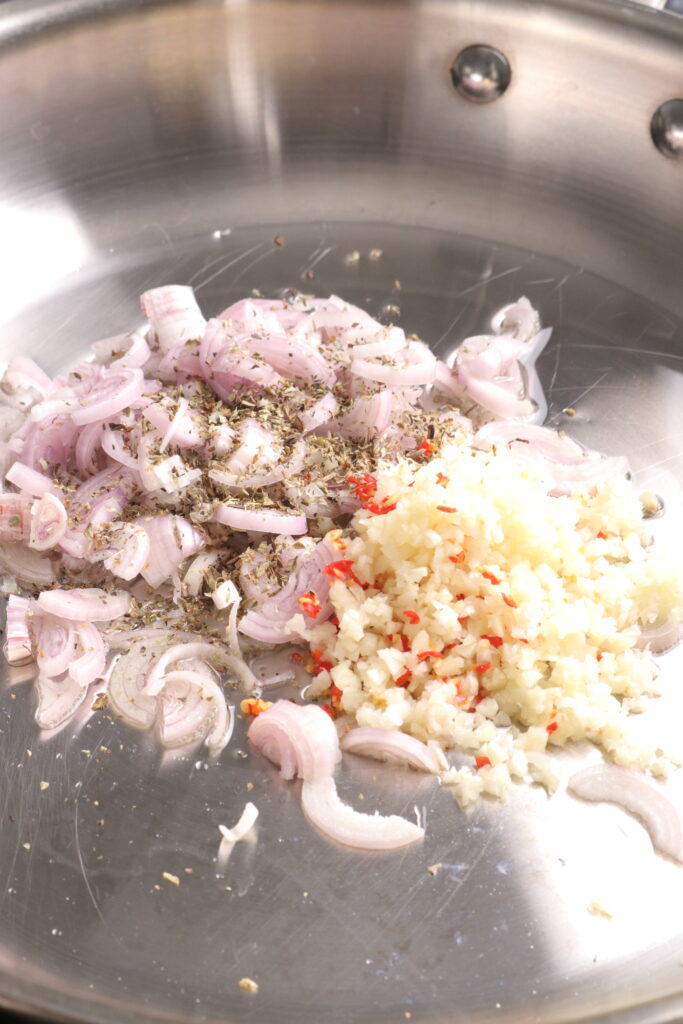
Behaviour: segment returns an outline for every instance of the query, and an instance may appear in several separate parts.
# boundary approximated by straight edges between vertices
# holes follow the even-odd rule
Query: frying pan
[[[637,484],[662,494],[666,514],[653,525],[660,545],[678,541],[683,473],[683,19],[640,5],[588,0],[511,0],[128,2],[124,0],[11,0],[0,7],[0,357],[25,351],[54,374],[91,342],[138,323],[137,295],[157,283],[192,283],[207,315],[254,289],[272,295],[289,286],[342,295],[448,352],[467,334],[480,333],[499,306],[525,293],[556,330],[539,366],[549,400],[549,421],[597,449],[629,455]],[[215,765],[196,751],[162,756],[148,737],[132,733],[103,710],[85,714],[54,736],[36,732],[31,682],[14,670],[0,688],[0,1004],[53,1018],[97,1022],[205,1021],[321,1024],[616,1021],[642,1024],[683,1019],[682,869],[656,856],[642,827],[614,807],[581,805],[564,795],[517,790],[507,803],[464,813],[429,779],[360,762],[344,766],[341,794],[369,809],[427,814],[426,844],[399,854],[371,856],[334,847],[308,828],[294,786],[281,783],[238,734]],[[218,823],[233,824],[248,795],[260,809],[258,839],[239,846],[227,866],[217,863]],[[679,733],[681,660],[674,653],[661,660],[665,694],[653,713],[661,735]],[[577,749],[562,756],[570,769],[595,755]],[[238,987],[243,976],[258,981],[256,994]],[[683,789],[674,779],[670,793],[683,806]]]

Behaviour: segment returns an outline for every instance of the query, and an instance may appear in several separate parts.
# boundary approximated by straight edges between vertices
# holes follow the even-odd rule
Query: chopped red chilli
[[[483,577],[495,585],[499,585],[501,582],[499,578],[493,573],[487,570],[480,570]]]
[[[356,496],[364,501],[373,498],[377,487],[377,480],[372,474],[366,473],[360,480],[354,476],[349,476],[347,481],[355,487]]]
[[[478,770],[484,767],[492,765],[489,758],[484,756],[477,756],[475,759],[476,766]]]
[[[435,447],[432,442],[425,437],[423,437],[421,443],[417,447],[417,451],[423,451],[427,455],[431,456],[435,452]]]
[[[465,555],[463,551],[456,555],[448,555],[449,560],[455,564],[459,564],[464,562]]]
[[[455,507],[443,505],[438,505],[436,509],[445,513],[454,513],[458,511]]]
[[[439,651],[435,650],[424,650],[418,654],[418,661],[423,661],[429,658],[434,658],[438,659],[443,658],[443,653]]]
[[[475,671],[480,674],[486,672],[490,668],[491,662],[484,662],[475,666]]]
[[[317,596],[311,590],[298,598],[298,602],[301,606],[304,612],[311,618],[316,618],[321,609],[321,604]]]
[[[322,571],[333,579],[343,582],[355,582],[365,589],[367,585],[361,583],[352,568],[354,564],[353,560],[340,560],[328,564]]]
[[[407,686],[412,674],[411,670],[407,669],[394,681],[396,686],[403,687]]]
[[[323,658],[323,652],[319,650],[311,650],[311,657],[315,667],[314,674],[318,674],[324,670],[330,670],[334,667],[332,662]]]
[[[420,617],[418,613],[412,609],[408,609],[403,612],[403,614],[408,620],[412,624],[418,624],[420,621]]]
[[[377,515],[384,515],[394,510],[397,506],[397,502],[390,503],[388,498],[384,498],[381,502],[367,501],[363,504],[363,508]]]
[[[481,638],[487,640],[496,649],[501,647],[504,641],[501,637],[482,634]]]

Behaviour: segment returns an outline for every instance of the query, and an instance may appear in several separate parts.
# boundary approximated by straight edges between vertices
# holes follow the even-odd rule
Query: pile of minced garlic
[[[646,748],[629,734],[629,712],[642,709],[643,697],[657,693],[655,662],[641,633],[651,625],[682,615],[683,583],[677,565],[648,546],[639,497],[626,477],[616,477],[592,492],[576,490],[571,496],[551,496],[542,474],[533,467],[521,469],[507,450],[477,451],[464,440],[446,446],[422,465],[407,461],[378,471],[373,508],[354,515],[346,550],[340,553],[341,577],[330,589],[336,620],[307,629],[319,673],[314,686],[318,693],[330,687],[334,707],[360,725],[399,729],[460,756],[460,767],[445,768],[442,779],[464,807],[483,794],[503,797],[513,779],[541,782],[552,790],[557,780],[546,750],[588,738],[617,763],[664,775],[675,756],[654,747]]]

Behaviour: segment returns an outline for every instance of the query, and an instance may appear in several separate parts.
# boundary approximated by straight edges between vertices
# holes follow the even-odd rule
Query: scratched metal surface
[[[492,311],[523,293],[556,331],[540,365],[553,423],[607,453],[628,453],[639,484],[663,494],[667,514],[654,524],[659,544],[676,543],[683,502],[683,299],[680,289],[683,212],[680,166],[656,153],[645,128],[652,108],[679,88],[683,34],[635,8],[593,3],[308,4],[304,3],[214,4],[39,3],[9,0],[0,19],[0,183],[2,315],[0,358],[27,351],[54,373],[95,338],[137,323],[137,294],[169,279],[194,284],[207,314],[257,287],[267,295],[289,285],[342,294],[379,315],[391,304],[401,324],[446,353],[464,335],[484,329]],[[339,788],[356,807],[427,815],[426,843],[400,854],[370,856],[334,847],[310,829],[302,817],[297,790],[247,749],[241,726],[216,765],[192,750],[170,758],[102,712],[87,713],[54,736],[37,734],[31,681],[15,669],[0,687],[0,1003],[62,1018],[108,1024],[123,1020],[330,1024],[613,1021],[652,1024],[683,1018],[683,872],[654,854],[644,829],[621,812],[527,789],[465,816],[432,779],[347,758]],[[500,103],[476,110],[454,97],[446,70],[455,52],[474,39],[501,45],[513,62],[513,87]],[[666,693],[644,726],[678,738],[682,659],[675,652],[661,660]],[[233,823],[248,797],[260,808],[257,842],[240,845],[224,869],[216,863],[218,823]],[[613,910],[611,921],[587,913],[594,899]],[[564,758],[567,773],[592,755],[578,750]],[[256,996],[239,990],[244,975],[260,983]],[[683,785],[674,781],[671,794],[683,807]]]

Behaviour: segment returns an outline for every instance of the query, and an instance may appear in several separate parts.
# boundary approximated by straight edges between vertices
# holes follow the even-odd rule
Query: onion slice
[[[166,673],[164,677],[164,685],[161,695],[160,735],[164,746],[180,746],[205,736],[207,748],[216,755],[226,746],[232,732],[232,717],[226,704],[224,692],[217,682],[207,673],[189,669],[180,669]],[[180,703],[169,711],[168,702],[169,693]]]
[[[76,639],[76,631],[73,623],[47,616],[41,616],[37,631],[37,660],[39,669],[42,675],[52,677],[60,676],[67,672],[74,658]]]
[[[233,827],[229,828],[222,824],[218,826],[220,832],[224,840],[231,843],[234,843],[242,840],[250,833],[254,826],[259,815],[259,811],[253,803],[247,802],[239,819]]]
[[[387,851],[401,848],[423,840],[425,833],[423,828],[397,815],[385,816],[358,812],[340,800],[333,777],[329,775],[312,781],[304,781],[302,788],[302,805],[304,812],[311,823],[328,837],[344,845],[358,849]]]
[[[242,660],[228,653],[219,646],[203,641],[174,644],[164,652],[148,674],[143,693],[153,697],[162,691],[164,684],[164,677],[171,667],[180,661],[196,658],[207,662],[217,669],[230,671],[249,688],[254,688],[257,684],[252,672]]]
[[[615,804],[638,819],[647,830],[655,849],[678,862],[683,864],[683,829],[679,814],[670,800],[639,774],[613,765],[601,765],[587,768],[573,775],[569,780],[567,786],[569,792],[586,801],[606,802]]]
[[[79,654],[77,658],[70,663],[68,670],[69,676],[80,685],[86,687],[91,683],[102,676],[106,662],[106,653],[103,638],[97,627],[92,623],[79,623],[76,628],[76,635]]]
[[[10,665],[19,665],[33,660],[33,647],[29,631],[29,617],[31,613],[31,603],[29,599],[12,594],[8,597],[6,621],[6,640],[4,648],[5,657]]]
[[[141,306],[150,323],[162,352],[167,352],[179,345],[183,345],[188,341],[202,339],[206,328],[206,321],[202,315],[191,287],[176,285],[169,285],[149,290],[141,296]]]
[[[660,624],[644,626],[636,645],[641,648],[647,646],[655,654],[663,654],[671,650],[678,645],[683,637],[683,623],[676,620],[668,620]]]
[[[222,503],[215,508],[214,519],[218,522],[237,530],[260,532],[291,536],[301,535],[307,533],[307,521],[305,515],[297,514],[290,514],[278,511],[268,511],[248,509]]]
[[[56,679],[40,674],[36,682],[39,703],[35,715],[35,720],[40,729],[49,730],[57,728],[66,722],[72,717],[83,702],[86,696],[87,688],[82,686],[67,676]]]
[[[260,752],[278,767],[283,778],[290,779],[296,777],[311,781],[332,775],[340,759],[339,741],[333,722],[323,710],[315,705],[300,706],[281,699],[255,718],[248,731],[249,739]]]
[[[29,544],[33,549],[40,551],[54,548],[65,534],[67,527],[67,512],[62,502],[54,494],[47,492],[33,504],[32,509]]]
[[[42,611],[62,618],[84,622],[109,621],[125,615],[129,608],[131,599],[128,593],[121,591],[112,594],[98,588],[77,588],[70,590],[56,589],[42,592],[37,599],[38,606]]]
[[[153,726],[157,712],[157,702],[155,698],[143,695],[142,685],[154,659],[160,655],[168,636],[165,631],[158,636],[135,638],[115,662],[109,676],[108,690],[109,706],[126,724],[137,730],[146,731]]]
[[[414,737],[397,730],[388,730],[370,727],[351,728],[341,739],[341,747],[344,751],[379,760],[407,765],[417,770],[439,775],[441,769],[435,754],[428,746]]]
[[[105,374],[100,382],[88,394],[79,397],[77,406],[71,410],[71,417],[74,423],[80,426],[107,419],[122,411],[143,394],[145,380],[140,368],[132,367],[118,370],[112,370]]]

